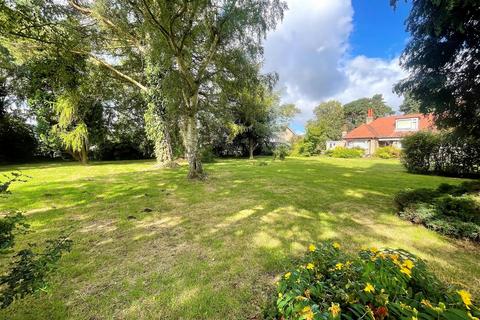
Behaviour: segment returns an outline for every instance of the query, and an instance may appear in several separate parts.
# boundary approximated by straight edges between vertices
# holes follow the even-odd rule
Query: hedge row
[[[402,161],[409,172],[418,173],[434,173],[443,175],[464,177],[480,175],[480,139],[476,139],[472,137],[460,137],[452,133],[436,133],[422,131],[405,137],[402,142],[403,149],[402,156]]]

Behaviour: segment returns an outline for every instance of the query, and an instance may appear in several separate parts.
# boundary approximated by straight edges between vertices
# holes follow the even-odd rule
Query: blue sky
[[[395,11],[391,7],[388,0],[354,0],[352,3],[354,12],[353,21],[353,31],[350,37],[351,53],[353,56],[358,55],[365,55],[369,57],[392,58],[399,55],[404,48],[408,34],[405,30],[404,22],[409,12],[411,6],[411,2],[400,1]]]
[[[264,72],[278,72],[280,79],[278,87],[281,92],[283,102],[296,104],[302,111],[292,122],[292,127],[296,132],[303,133],[306,122],[313,117],[312,109],[323,101],[334,99],[344,103],[363,97],[370,97],[378,93],[382,94],[389,105],[397,109],[403,99],[392,92],[392,85],[407,75],[399,66],[398,58],[406,43],[408,35],[405,31],[404,21],[408,14],[410,5],[401,0],[395,12],[389,5],[389,0],[286,0],[289,7],[284,19],[275,30],[269,33],[265,42],[265,61]]]

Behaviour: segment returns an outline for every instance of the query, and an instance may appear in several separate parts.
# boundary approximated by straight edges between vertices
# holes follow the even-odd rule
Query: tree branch
[[[134,36],[130,33],[117,26],[114,22],[106,17],[101,15],[89,8],[81,6],[76,2],[78,0],[68,0],[68,3],[74,8],[84,14],[90,16],[94,18],[97,18],[104,22],[109,27],[117,32],[127,36],[135,45],[139,50],[143,51],[143,47],[141,44],[140,40]]]
[[[97,64],[102,66],[108,69],[121,78],[133,84],[139,88],[143,91],[147,91],[147,87],[146,87],[142,84],[131,77],[120,71],[113,66],[102,59],[99,58],[90,52],[88,52],[78,51],[72,50],[73,53],[81,54],[83,55],[87,55],[94,60]]]

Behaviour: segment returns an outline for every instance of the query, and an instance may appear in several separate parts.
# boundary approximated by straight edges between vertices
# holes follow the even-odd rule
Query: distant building
[[[276,133],[272,138],[270,142],[274,144],[286,144],[291,145],[297,136],[293,130],[292,130],[288,127],[285,128],[285,129]]]
[[[327,150],[335,148],[337,146],[342,145],[351,148],[359,147],[365,150],[367,155],[373,155],[378,147],[393,146],[400,148],[402,147],[401,140],[407,135],[415,132],[424,130],[433,131],[435,128],[432,115],[417,114],[397,115],[378,118],[374,120],[373,110],[369,109],[366,123],[345,134],[342,141],[327,141]]]

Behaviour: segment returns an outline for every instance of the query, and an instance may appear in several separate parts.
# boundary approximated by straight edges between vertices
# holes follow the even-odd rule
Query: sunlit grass
[[[74,163],[37,164],[0,168],[4,171],[19,169],[33,177],[28,183],[13,185],[11,197],[1,199],[0,209],[18,208],[26,212],[33,230],[20,245],[54,237],[63,232],[73,232],[74,250],[62,259],[58,271],[51,279],[47,290],[14,304],[7,310],[0,312],[0,318],[15,319],[180,319],[251,319],[259,316],[263,304],[274,289],[275,278],[292,264],[292,259],[300,256],[310,242],[333,238],[349,250],[355,250],[362,246],[399,247],[409,250],[429,261],[434,272],[445,281],[465,286],[478,295],[480,286],[479,247],[470,243],[446,238],[424,228],[399,219],[394,212],[392,197],[396,191],[409,187],[434,187],[443,182],[460,183],[458,179],[406,174],[398,162],[385,160],[346,160],[319,158],[292,159],[281,162],[269,162],[265,167],[246,160],[222,160],[206,166],[209,176],[206,182],[191,182],[186,179],[186,168],[163,170],[155,169],[153,161],[95,163],[85,167]]]

